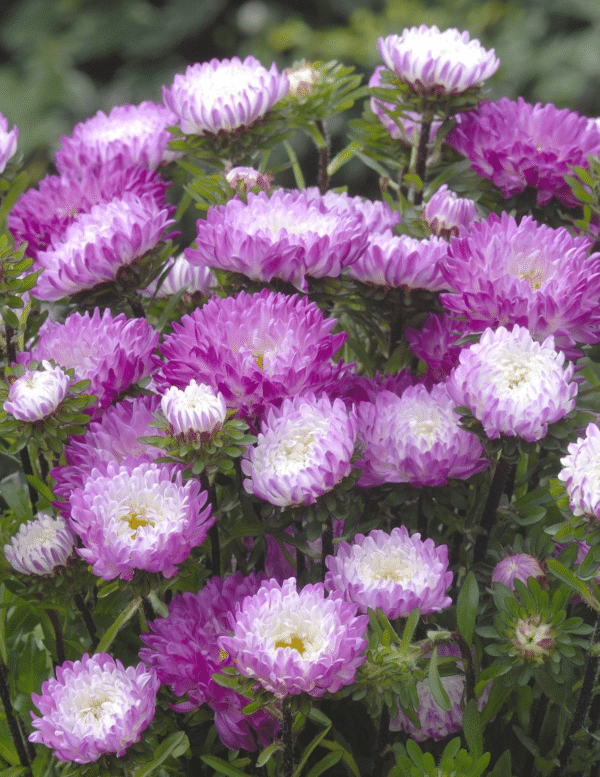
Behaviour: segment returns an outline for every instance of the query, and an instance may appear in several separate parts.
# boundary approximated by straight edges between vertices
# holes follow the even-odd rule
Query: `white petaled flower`
[[[163,270],[169,269],[159,286],[157,277],[145,289],[140,291],[141,295],[147,297],[154,296],[159,299],[167,298],[176,294],[186,287],[186,293],[191,295],[197,293],[208,297],[216,283],[216,279],[211,269],[207,266],[200,263],[191,264],[181,253],[178,257],[169,259]]]
[[[4,547],[5,558],[15,570],[24,574],[33,575],[52,575],[57,567],[65,566],[69,558],[74,552],[76,537],[61,516],[54,518],[46,513],[40,513],[35,519],[21,525],[18,531]]]
[[[338,482],[351,473],[356,432],[356,423],[353,412],[349,414],[343,401],[339,399],[332,401],[325,395],[317,399],[313,393],[284,400],[280,408],[269,410],[261,429],[256,446],[248,448],[241,468],[248,478],[244,482],[245,490],[275,505],[286,506],[314,503],[318,497],[333,489]]]
[[[576,516],[583,515],[595,516],[600,521],[600,429],[596,423],[590,423],[585,430],[585,435],[568,445],[568,455],[561,459],[563,468],[558,475],[559,480],[564,481],[566,490],[569,496],[571,510]]]
[[[427,225],[433,233],[447,239],[451,236],[457,236],[462,228],[468,229],[473,221],[477,219],[478,214],[473,200],[466,198],[462,198],[443,184],[423,207],[422,215]]]
[[[3,172],[9,159],[14,155],[17,149],[17,145],[19,134],[18,126],[14,126],[12,130],[8,131],[8,120],[0,112],[0,173]]]
[[[468,32],[461,32],[453,28],[441,32],[436,25],[406,28],[401,35],[392,35],[378,39],[378,50],[387,68],[395,73],[401,81],[410,85],[419,94],[432,94],[437,96],[461,93],[474,86],[479,86],[497,70],[500,64],[493,49],[488,51],[483,48],[478,40],[470,40]]]
[[[231,188],[246,194],[254,188],[259,188],[265,191],[269,191],[272,181],[272,175],[269,173],[262,173],[254,168],[242,166],[232,168],[225,173],[225,177]]]
[[[251,55],[242,61],[237,57],[220,61],[214,58],[210,61],[189,66],[184,74],[177,74],[170,89],[163,87],[163,101],[178,117],[181,130],[184,134],[201,135],[207,133],[215,134],[221,131],[230,132],[243,126],[248,126],[261,117],[288,92],[289,85],[287,75],[279,72],[274,62],[268,71]]]
[[[494,439],[502,435],[517,436],[531,442],[543,438],[547,433],[548,425],[559,420],[573,409],[578,387],[572,380],[574,369],[572,362],[565,365],[565,354],[554,349],[554,337],[550,336],[541,343],[534,340],[526,328],[515,325],[511,332],[502,326],[496,330],[486,329],[479,342],[460,351],[459,364],[452,372],[447,382],[448,390],[457,405],[466,406],[481,423],[489,438]]]
[[[8,398],[4,403],[4,410],[20,421],[32,423],[42,420],[52,414],[59,406],[69,392],[70,379],[60,367],[53,366],[47,361],[42,361],[43,370],[28,370],[10,385]]]
[[[221,392],[217,392],[211,387],[192,379],[189,385],[183,390],[173,386],[166,391],[161,400],[161,407],[163,414],[175,433],[179,435],[198,434],[207,438],[221,427],[227,415],[227,409],[225,401]]]
[[[305,60],[294,68],[289,68],[285,71],[288,77],[289,83],[289,95],[298,100],[303,100],[307,98],[312,91],[314,85],[320,77],[320,72],[311,65]]]

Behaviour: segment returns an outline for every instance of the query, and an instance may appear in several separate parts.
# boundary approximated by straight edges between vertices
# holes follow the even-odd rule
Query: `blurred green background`
[[[119,104],[161,99],[161,84],[170,85],[174,74],[194,62],[252,53],[268,66],[274,59],[282,68],[303,57],[315,60],[337,59],[356,66],[367,78],[379,62],[376,38],[422,23],[467,30],[488,48],[494,47],[503,64],[488,86],[491,98],[524,96],[528,101],[552,102],[594,117],[600,114],[600,0],[454,0],[298,0],[284,3],[264,0],[0,0],[0,111],[20,128],[20,148],[33,168],[37,165],[43,175],[62,134],[70,134],[74,123]]]

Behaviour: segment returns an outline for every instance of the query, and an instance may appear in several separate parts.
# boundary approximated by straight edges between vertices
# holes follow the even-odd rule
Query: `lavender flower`
[[[69,558],[73,555],[76,538],[62,517],[53,517],[45,513],[39,513],[36,518],[21,525],[18,531],[4,547],[4,553],[7,561],[16,571],[29,575],[52,575],[57,568],[66,565]]]
[[[581,515],[593,516],[600,520],[600,468],[598,464],[600,460],[600,429],[595,423],[591,423],[587,426],[584,436],[568,444],[568,455],[561,459],[562,469],[558,475],[558,479],[564,482],[566,490],[569,496],[570,508],[576,516]]]
[[[464,346],[454,345],[457,341],[466,335],[478,331],[469,326],[467,322],[455,319],[445,313],[439,314],[429,314],[425,320],[420,330],[406,327],[405,334],[409,347],[413,354],[427,364],[428,370],[426,374],[435,382],[444,382],[458,362],[460,352]]]
[[[544,570],[537,559],[529,554],[525,553],[518,553],[505,556],[495,566],[492,572],[491,579],[492,584],[498,582],[503,584],[515,592],[514,581],[518,580],[522,582],[526,585],[529,577],[533,577],[539,580],[545,580],[545,575]]]
[[[274,580],[265,581],[255,595],[246,597],[241,604],[237,603],[235,616],[229,616],[234,636],[218,638],[218,643],[231,657],[242,675],[254,678],[265,688],[281,699],[304,692],[318,698],[327,692],[334,693],[345,685],[352,683],[357,669],[365,660],[363,652],[368,643],[364,637],[369,616],[355,616],[356,606],[342,601],[341,595],[335,592],[325,599],[323,584],[308,584],[298,592],[295,578],[289,578],[281,585]]]
[[[208,297],[216,283],[216,279],[209,267],[198,263],[191,264],[182,253],[175,258],[169,259],[163,269],[169,271],[158,286],[158,277],[152,281],[146,288],[140,292],[145,297],[155,296],[160,299],[168,298],[178,293],[185,287],[188,295],[199,293]]]
[[[214,431],[220,429],[226,417],[227,410],[224,398],[220,392],[215,392],[211,387],[204,384],[198,384],[193,378],[189,385],[183,390],[173,386],[168,389],[161,399],[161,409],[174,434],[179,435],[199,435],[204,436],[208,439]]]
[[[50,415],[58,408],[69,392],[70,379],[60,367],[53,366],[50,362],[43,360],[42,364],[43,370],[28,370],[10,385],[8,396],[3,405],[4,412],[10,413],[16,419],[30,423],[42,420]]]
[[[448,549],[446,545],[436,547],[431,539],[422,540],[419,532],[410,536],[405,526],[393,528],[390,534],[376,529],[367,535],[357,534],[351,544],[343,541],[338,544],[335,556],[326,556],[325,561],[328,570],[324,583],[327,591],[339,591],[346,602],[357,603],[360,612],[380,608],[388,618],[408,617],[414,608],[419,608],[421,615],[439,611],[451,605],[453,600],[444,594],[452,582],[453,575],[448,570]]]
[[[399,211],[391,208],[385,201],[374,201],[358,196],[350,197],[346,192],[340,193],[329,190],[322,196],[317,187],[309,187],[304,190],[306,196],[310,201],[322,203],[329,212],[336,212],[343,216],[354,214],[364,219],[369,235],[385,232],[394,228],[401,222],[401,215]]]
[[[446,239],[458,235],[461,229],[468,229],[477,218],[477,212],[475,204],[471,199],[458,197],[456,193],[448,189],[447,185],[443,184],[428,201],[423,207],[423,218],[433,233]]]
[[[279,72],[274,63],[268,71],[251,55],[242,61],[237,57],[220,61],[216,59],[187,67],[185,75],[177,74],[170,89],[163,87],[163,101],[177,117],[181,130],[185,134],[201,135],[207,133],[215,134],[223,130],[229,132],[250,124],[263,117],[265,113],[287,93],[289,85],[287,75]]]
[[[574,408],[577,385],[572,379],[574,368],[572,362],[564,366],[565,358],[563,353],[555,350],[553,337],[548,337],[543,343],[535,342],[526,328],[515,325],[511,332],[502,326],[496,330],[486,329],[479,342],[462,350],[459,356],[459,365],[455,368],[447,382],[448,390],[457,405],[466,406],[481,423],[489,439],[495,439],[501,435],[521,437],[529,442],[539,440],[547,434],[548,425],[556,422]]]
[[[6,167],[8,161],[15,153],[17,149],[17,145],[19,134],[19,130],[16,125],[9,132],[8,125],[8,120],[0,112],[0,173],[2,173]]]
[[[32,712],[32,725],[36,729],[29,737],[29,741],[42,744],[54,749],[57,759],[84,764],[94,762],[104,754],[111,753],[122,756],[130,745],[140,740],[142,733],[154,717],[157,692],[160,684],[154,670],[149,670],[142,663],[125,669],[122,663],[104,652],[90,656],[86,654],[75,662],[67,661],[56,668],[56,677],[42,683],[41,695],[32,694],[32,700],[41,713],[41,717]]]

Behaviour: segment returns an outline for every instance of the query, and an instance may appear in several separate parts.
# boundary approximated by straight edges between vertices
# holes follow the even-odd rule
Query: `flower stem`
[[[282,777],[292,777],[294,769],[293,766],[293,748],[292,725],[292,716],[289,704],[289,697],[283,700],[282,707],[282,740],[284,744],[283,761],[283,768]]]
[[[7,724],[21,764],[24,767],[31,770],[31,764],[23,739],[18,719],[14,712],[12,704],[8,682],[8,675],[7,668],[2,659],[0,657],[0,696],[4,710]]]
[[[382,777],[384,764],[384,752],[387,746],[389,738],[389,734],[390,716],[388,708],[384,701],[382,708],[379,724],[379,728],[376,747],[372,777]]]
[[[34,474],[32,463],[27,446],[25,445],[19,452],[19,454],[24,474],[27,475],[33,476]],[[28,486],[28,492],[34,516],[37,512],[37,508],[38,494],[35,488],[27,480]]]
[[[495,521],[498,507],[502,496],[511,466],[511,463],[501,455],[501,458],[497,462],[494,474],[482,516],[480,524],[482,531],[476,538],[474,550],[474,564],[482,562],[485,558],[487,552],[489,537]]]
[[[74,593],[74,601],[81,615],[91,640],[92,653],[93,651],[94,653],[99,643],[95,625],[89,609],[83,597],[80,593]]]
[[[61,624],[57,614],[54,609],[49,608],[46,612],[55,632],[55,642],[57,654],[57,662],[59,665],[65,662],[65,655],[63,633]]]
[[[324,580],[326,572],[326,567],[325,560],[327,556],[334,556],[333,537],[333,519],[330,513],[328,514],[326,524],[322,536],[322,562],[321,566],[322,578]]]
[[[220,541],[218,527],[218,522],[215,520],[208,532],[211,546],[211,566],[213,574],[217,576],[221,576],[221,554]],[[202,489],[207,493],[208,500],[214,509],[216,505],[216,494],[214,486],[210,484],[210,481],[205,468],[200,474],[200,481]]]
[[[328,168],[329,160],[329,141],[327,132],[323,122],[318,119],[315,123],[317,129],[325,141],[323,145],[319,145],[319,191],[322,196],[327,192],[329,184]]]
[[[419,205],[422,203],[425,180],[429,139],[432,123],[432,119],[430,115],[426,114],[422,120],[417,150],[416,167],[415,171],[423,184],[421,190],[415,190],[414,201],[414,205]]]

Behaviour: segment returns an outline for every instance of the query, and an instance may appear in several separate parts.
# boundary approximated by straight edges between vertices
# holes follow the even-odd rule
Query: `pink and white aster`
[[[213,297],[202,307],[173,324],[173,333],[166,337],[160,349],[164,358],[157,380],[163,392],[171,384],[183,389],[194,379],[222,393],[229,409],[235,409],[240,416],[252,418],[261,414],[268,405],[278,406],[284,398],[311,391],[319,394],[335,381],[344,370],[342,363],[334,364],[332,358],[346,338],[345,333],[331,334],[337,319],[325,318],[315,303],[295,295],[277,294],[265,289],[258,294],[250,295],[242,291],[234,297],[221,298]]]
[[[479,342],[461,351],[458,366],[454,369],[447,382],[448,391],[456,405],[466,406],[479,421],[490,439],[506,436],[518,436],[530,442],[539,440],[547,434],[548,425],[557,422],[574,408],[578,385],[573,380],[574,366],[570,361],[565,365],[565,355],[556,349],[552,335],[540,343],[535,341],[526,328],[516,325],[510,330],[500,326],[497,330],[486,329]]]
[[[246,194],[255,188],[259,188],[266,192],[271,188],[272,178],[272,174],[268,173],[262,173],[254,168],[245,166],[238,166],[230,169],[225,172],[225,178],[232,189]]]
[[[170,258],[163,269],[169,271],[158,286],[158,277],[152,281],[145,289],[140,292],[144,296],[149,297],[154,296],[159,299],[171,297],[186,288],[185,294],[191,295],[199,293],[205,296],[209,296],[217,282],[214,274],[208,266],[197,263],[191,264],[182,253],[178,256]]]
[[[7,118],[0,113],[0,174],[4,171],[9,159],[16,153],[19,134],[19,130],[16,124],[10,132]]]
[[[409,368],[404,368],[395,374],[382,374],[378,372],[371,378],[363,375],[359,375],[353,370],[349,370],[327,390],[327,395],[332,399],[341,398],[349,409],[360,402],[374,402],[377,395],[384,390],[389,391],[400,396],[408,386],[412,386],[422,381],[417,377],[412,375]]]
[[[242,470],[247,477],[244,484],[246,491],[280,507],[314,504],[319,497],[333,489],[352,469],[351,461],[356,439],[356,420],[353,412],[348,412],[342,399],[331,401],[325,393],[318,398],[312,393],[284,400],[280,407],[269,409],[263,421],[256,445],[247,448],[242,464]]]
[[[484,178],[491,180],[502,192],[506,199],[523,191],[529,186],[537,190],[537,205],[544,205],[554,197],[567,207],[580,205],[564,178],[574,165],[587,167],[587,155],[600,153],[600,128],[576,112],[565,109],[559,110],[552,104],[531,104],[519,97],[516,102],[504,97],[496,102],[483,101],[474,110],[459,114],[456,126],[446,135],[446,142],[471,162],[471,168]]]
[[[456,403],[447,391],[445,384],[436,384],[429,390],[421,383],[405,389],[401,396],[382,390],[372,402],[361,402],[357,408],[359,439],[364,445],[361,458],[355,466],[363,471],[357,484],[364,486],[380,485],[384,483],[409,483],[416,486],[442,486],[451,478],[466,479],[486,468],[490,462],[483,457],[483,449],[477,437],[460,426],[458,416],[454,410]]]
[[[230,632],[228,617],[245,598],[256,593],[264,577],[263,573],[244,576],[239,571],[229,578],[212,577],[198,593],[185,592],[175,596],[169,605],[169,616],[147,623],[152,633],[141,634],[140,638],[146,646],[140,650],[140,658],[156,671],[161,682],[169,686],[177,697],[186,697],[172,707],[179,712],[191,712],[206,702],[215,712],[215,725],[222,742],[230,749],[257,750],[252,730],[256,732],[263,747],[271,744],[277,733],[278,723],[264,709],[248,716],[242,714],[241,710],[249,701],[219,684],[211,677],[224,667],[233,665],[233,660],[218,647],[217,640]]]
[[[439,291],[450,287],[440,270],[446,259],[448,248],[447,241],[435,236],[421,240],[405,235],[394,235],[389,229],[385,232],[372,235],[360,257],[348,268],[348,276],[365,283],[393,287],[402,287],[412,289],[420,288],[432,291]]]
[[[588,238],[572,236],[564,227],[554,228],[541,224],[526,215],[518,224],[513,217],[505,213],[500,216],[491,213],[487,220],[474,221],[469,231],[451,239],[448,257],[440,269],[452,292],[441,294],[440,301],[456,317],[465,318],[474,330],[516,324],[526,327],[537,340],[554,334],[557,344],[569,359],[581,355],[575,348],[575,343],[596,343],[600,335],[600,253],[588,254],[591,243]]]
[[[60,238],[54,237],[49,248],[37,254],[37,266],[44,269],[31,294],[43,300],[54,301],[93,287],[100,283],[114,280],[121,268],[131,264],[155,247],[167,226],[174,222],[167,207],[161,208],[151,195],[140,196],[132,193],[126,193],[107,202],[94,205],[89,212],[80,214],[65,230]]]
[[[446,313],[438,314],[430,313],[419,330],[408,327],[405,330],[405,336],[412,353],[427,364],[428,370],[426,374],[435,382],[444,382],[453,369],[457,365],[460,352],[464,346],[458,346],[454,344],[463,337],[476,331],[467,322],[455,319]]]
[[[287,94],[289,85],[286,73],[279,73],[275,62],[268,71],[251,55],[241,61],[238,57],[195,64],[187,67],[185,74],[176,74],[171,88],[163,87],[163,101],[176,116],[182,133],[195,135],[216,134],[222,131],[231,132],[241,127],[248,126],[264,116],[270,108]]]
[[[366,536],[358,533],[354,538],[352,544],[342,541],[337,545],[335,556],[326,556],[325,561],[328,570],[324,582],[326,590],[340,592],[345,601],[357,604],[360,612],[380,608],[389,619],[406,618],[417,607],[423,616],[444,609],[452,604],[452,599],[445,594],[452,582],[453,574],[448,571],[448,549],[446,545],[436,546],[432,539],[422,540],[419,532],[410,536],[405,526],[395,528],[389,533],[375,529]]]
[[[451,236],[457,236],[461,230],[468,229],[478,216],[474,201],[468,198],[462,198],[443,184],[425,204],[422,211],[423,218],[432,233],[447,239]]]
[[[55,153],[56,166],[60,174],[77,175],[87,167],[97,164],[101,165],[118,157],[122,166],[134,165],[151,170],[156,169],[161,163],[172,161],[178,154],[167,149],[172,136],[166,128],[177,123],[177,116],[164,105],[147,100],[137,105],[128,104],[115,107],[107,114],[100,110],[92,117],[75,125],[72,136],[61,136],[61,148]]]
[[[592,516],[600,520],[600,429],[596,423],[591,423],[587,426],[584,436],[568,444],[568,455],[561,459],[562,469],[557,476],[559,480],[563,481],[569,497],[570,508],[576,516],[583,515]]]
[[[209,438],[215,432],[222,427],[227,415],[227,408],[223,396],[220,392],[216,392],[209,386],[192,379],[188,385],[183,390],[172,385],[161,398],[161,410],[174,435],[189,435]]]
[[[545,578],[545,573],[539,561],[531,555],[526,553],[509,554],[501,559],[495,566],[492,572],[491,579],[491,583],[501,583],[513,591],[515,591],[514,581],[518,580],[527,585],[528,578],[533,577],[542,582]]]
[[[353,682],[357,669],[365,660],[367,615],[356,616],[356,605],[345,603],[337,591],[325,597],[323,583],[309,584],[298,592],[295,578],[287,578],[281,585],[275,580],[265,581],[255,595],[246,597],[241,604],[236,604],[235,615],[230,615],[230,625],[234,635],[220,637],[217,644],[231,656],[241,674],[255,679],[279,699],[305,692],[314,697],[321,697],[327,692],[334,693],[344,686]]]
[[[43,360],[42,364],[43,370],[28,370],[11,384],[8,393],[8,397],[3,404],[3,409],[16,419],[30,423],[40,421],[52,414],[58,408],[69,392],[70,380],[61,367],[53,366],[50,362]]]
[[[66,565],[70,557],[74,555],[74,546],[76,542],[76,537],[63,518],[59,516],[55,518],[45,513],[39,513],[34,519],[21,525],[18,531],[4,547],[4,553],[7,561],[16,571],[29,575],[53,575],[56,569]]]
[[[187,558],[192,548],[201,545],[215,519],[211,514],[211,505],[204,506],[208,497],[197,480],[182,481],[182,470],[172,465],[126,459],[120,466],[114,461],[99,465],[90,472],[81,488],[76,488],[70,495],[70,525],[80,537],[84,547],[77,549],[77,553],[91,565],[94,574],[108,581],[118,577],[129,581],[137,569],[161,574],[168,578],[176,574],[178,565]]]
[[[84,764],[96,761],[104,754],[113,753],[121,757],[130,745],[140,740],[142,734],[154,717],[157,694],[160,682],[155,672],[140,662],[136,667],[126,667],[106,653],[98,653],[92,656],[85,654],[76,662],[67,661],[56,668],[56,677],[42,683],[41,695],[33,693],[31,698],[42,715],[31,713],[34,732],[28,736],[30,742],[43,744],[53,749],[58,760]]]
[[[246,203],[236,197],[225,204],[209,208],[205,218],[197,221],[196,247],[184,250],[188,261],[224,270],[242,273],[253,280],[266,281],[278,278],[291,283],[303,291],[308,291],[306,276],[318,278],[339,276],[343,268],[355,262],[366,246],[368,235],[365,219],[357,209],[328,208],[323,199],[310,192],[277,189],[269,196],[264,192],[248,194]]]
[[[401,215],[399,211],[391,208],[384,200],[373,201],[359,196],[349,196],[346,192],[340,193],[329,190],[324,194],[320,194],[318,187],[309,187],[304,190],[306,195],[311,201],[320,202],[330,211],[335,211],[343,215],[357,214],[364,219],[369,234],[381,233],[394,228],[401,223]]]
[[[32,360],[52,359],[60,366],[74,369],[76,381],[88,379],[92,382],[86,393],[99,397],[94,409],[97,413],[108,406],[123,391],[152,373],[154,367],[152,354],[158,344],[159,334],[143,319],[127,319],[123,313],[113,317],[108,308],[101,314],[97,307],[91,317],[88,311],[84,314],[72,313],[63,323],[48,321],[41,327],[38,341],[32,350],[18,355],[18,362],[27,364]]]
[[[409,85],[418,94],[438,96],[458,94],[479,86],[496,72],[500,64],[493,49],[487,52],[477,39],[470,40],[468,32],[461,32],[453,28],[442,32],[434,25],[430,27],[423,24],[419,27],[405,28],[401,35],[392,35],[378,39],[378,51],[387,68],[395,73],[401,81]]]

